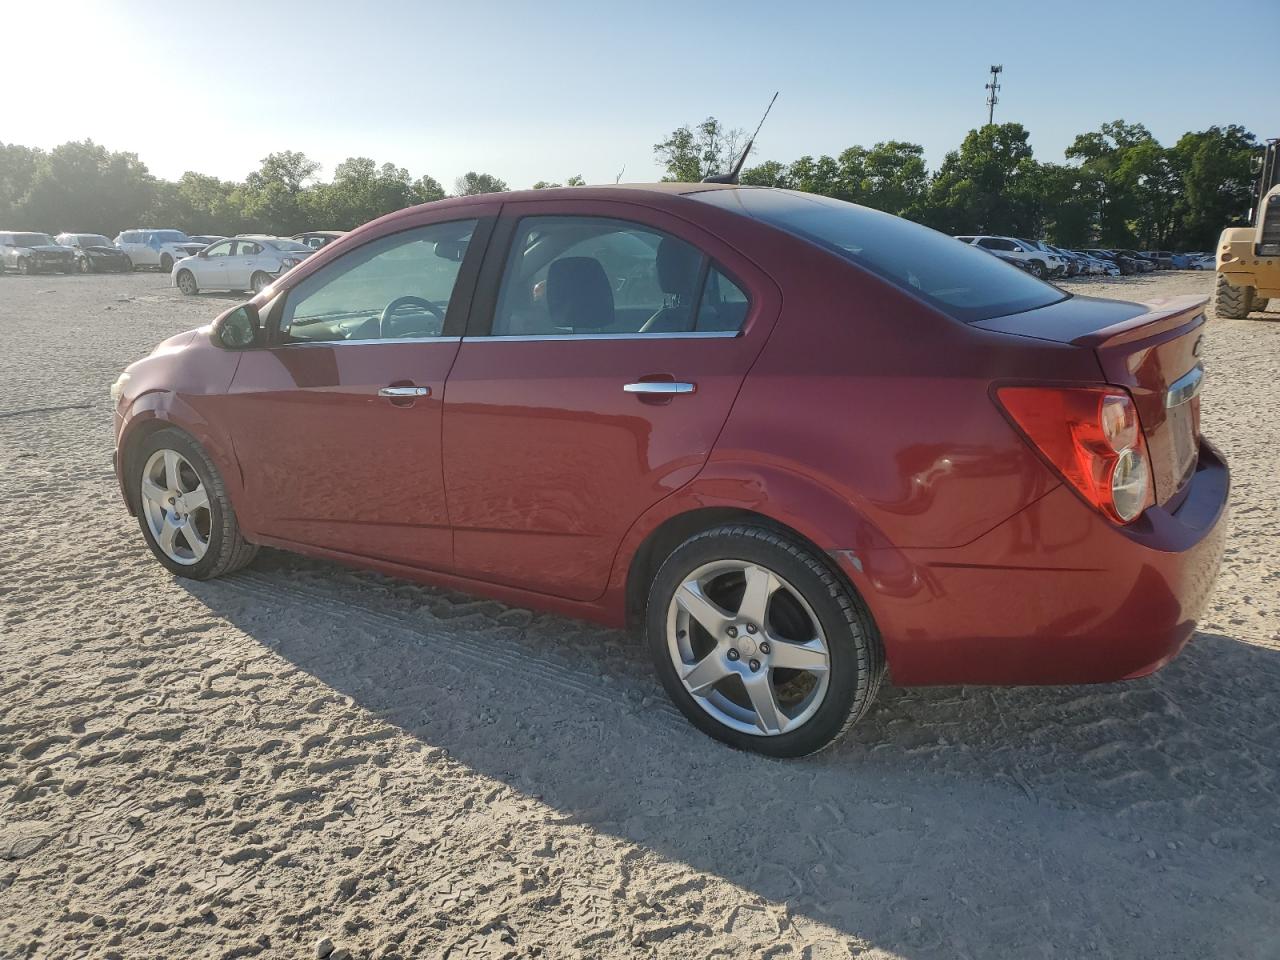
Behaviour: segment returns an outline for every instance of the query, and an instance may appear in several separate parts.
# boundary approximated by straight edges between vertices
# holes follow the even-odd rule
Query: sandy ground
[[[1235,473],[1233,533],[1214,601],[1191,648],[1160,675],[1126,685],[1044,689],[890,689],[844,745],[806,762],[774,762],[724,749],[687,726],[663,697],[639,644],[623,634],[268,551],[238,576],[201,585],[173,579],[151,559],[112,482],[107,387],[122,367],[168,334],[208,321],[228,300],[178,298],[158,275],[0,279],[0,957],[309,957],[322,936],[358,957],[1269,958],[1280,956],[1280,443],[1280,321],[1211,323],[1204,429],[1227,453]],[[1211,274],[1181,274],[1074,285],[1076,290],[1132,299],[1210,289]]]

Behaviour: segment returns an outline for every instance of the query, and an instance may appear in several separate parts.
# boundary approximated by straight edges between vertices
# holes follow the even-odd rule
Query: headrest
[[[548,270],[546,286],[546,301],[552,321],[556,326],[567,327],[574,332],[599,330],[614,325],[615,307],[612,288],[601,264],[592,257],[567,257],[553,261]]]
[[[701,255],[695,249],[685,242],[672,237],[665,237],[659,243],[656,260],[659,284],[664,293],[692,297],[701,262]]]

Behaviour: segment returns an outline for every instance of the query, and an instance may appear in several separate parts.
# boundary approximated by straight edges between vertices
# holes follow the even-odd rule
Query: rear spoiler
[[[1075,345],[1093,348],[1114,347],[1174,330],[1200,318],[1208,299],[1193,294],[1173,297],[1154,299],[1143,304],[1149,308],[1147,312],[1080,336],[1070,342]]]

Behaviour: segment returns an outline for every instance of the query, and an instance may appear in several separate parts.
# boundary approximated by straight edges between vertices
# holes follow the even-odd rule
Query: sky
[[[163,4],[133,0],[39,0],[6,4],[0,36],[5,92],[0,102],[0,141],[43,147],[86,138],[138,154],[154,175],[173,180],[189,169],[239,181],[271,151],[297,149],[321,163],[324,179],[348,156],[366,156],[435,177],[448,189],[468,169],[493,173],[515,188],[582,175],[588,183],[651,181],[662,174],[651,149],[675,128],[713,115],[729,126],[752,130],[774,90],[781,93],[749,163],[793,159],[891,139],[921,143],[932,170],[984,118],[989,65],[1004,65],[996,121],[1021,121],[1029,130],[1037,158],[1060,161],[1073,136],[1115,118],[1144,123],[1163,144],[1212,124],[1240,123],[1260,137],[1280,136],[1280,106],[1248,44],[1221,43],[1212,3],[1165,0],[1155,3],[1031,0],[966,2],[636,2],[442,3],[406,0],[269,2],[241,0]],[[1280,0],[1239,0],[1231,5],[1228,30],[1280,27]]]

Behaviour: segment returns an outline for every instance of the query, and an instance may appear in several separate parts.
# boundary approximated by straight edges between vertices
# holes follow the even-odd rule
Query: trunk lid
[[[1094,352],[1106,382],[1128,389],[1135,401],[1149,448],[1157,504],[1165,504],[1179,494],[1196,469],[1199,446],[1199,392],[1203,370],[1199,357],[1203,335],[1205,298],[1181,296],[1141,304],[1073,297],[1040,309],[974,323],[984,330],[1069,344]]]

